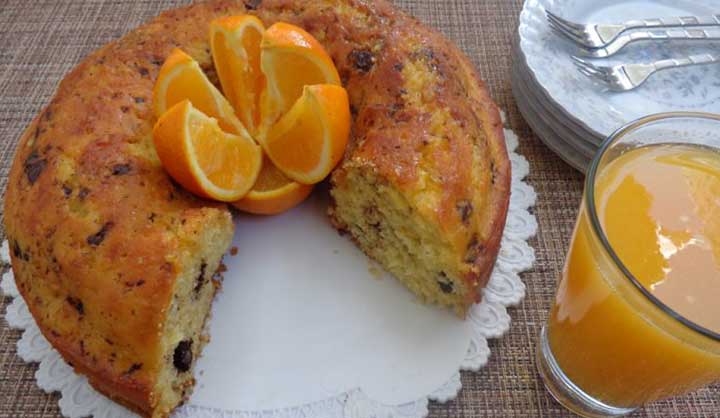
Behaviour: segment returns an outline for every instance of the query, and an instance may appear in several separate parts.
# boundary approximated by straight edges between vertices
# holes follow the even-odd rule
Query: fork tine
[[[583,66],[583,67],[592,69],[593,70],[603,72],[609,74],[611,73],[610,69],[604,66],[597,66],[592,63],[588,61],[573,55],[571,55],[571,57],[577,66],[578,65]]]
[[[596,76],[600,76],[604,74],[601,72],[591,67],[589,67],[579,63],[574,63],[577,68],[582,72],[584,73],[588,73]]]
[[[567,31],[567,29],[560,27],[552,21],[548,21],[550,28],[556,33],[568,39],[573,42],[579,46],[584,46],[583,39],[577,35],[573,33]]]
[[[583,30],[585,29],[585,25],[570,21],[563,18],[558,15],[553,13],[550,11],[546,9],[546,15],[551,18],[552,18],[557,21],[564,24],[564,26],[566,26],[579,30]]]
[[[578,62],[574,62],[580,72],[585,75],[594,79],[602,81],[609,84],[617,81],[616,80],[615,77],[610,73],[606,71],[602,68],[585,66],[585,65]]]
[[[596,80],[604,81],[604,79],[601,79],[598,75],[587,70],[585,68],[579,67],[578,70],[581,73],[591,79]]]
[[[587,71],[609,80],[610,79],[614,78],[613,73],[611,69],[607,67],[593,65],[592,63],[586,61],[573,56],[574,63],[578,68],[583,69]]]
[[[615,83],[615,80],[611,78],[606,77],[600,74],[597,74],[590,72],[583,68],[579,68],[579,72],[594,81],[602,83],[608,86],[609,86]]]
[[[567,26],[561,22],[548,15],[547,19],[549,23],[554,24],[563,30],[572,34],[580,38],[584,38],[586,35],[584,30],[582,30]]]

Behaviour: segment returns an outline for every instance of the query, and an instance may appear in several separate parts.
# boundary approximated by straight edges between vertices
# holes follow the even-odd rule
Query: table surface
[[[521,137],[520,152],[526,156],[531,166],[529,181],[538,193],[538,202],[534,210],[539,222],[539,233],[530,241],[536,252],[537,261],[533,270],[522,275],[527,287],[527,297],[519,307],[510,309],[512,320],[510,331],[502,338],[489,341],[492,355],[487,366],[478,372],[462,373],[462,390],[456,399],[444,404],[430,403],[430,417],[574,417],[548,396],[535,371],[534,354],[537,335],[546,317],[571,232],[582,191],[582,176],[547,149],[530,130],[521,117],[512,96],[510,83],[511,45],[523,0],[396,0],[396,4],[446,34],[471,58],[486,81],[496,102],[507,113],[510,127]],[[17,139],[35,114],[50,100],[59,80],[88,53],[113,40],[165,9],[189,2],[178,0],[0,0],[0,160],[0,187],[4,190]],[[36,366],[25,364],[16,354],[16,343],[20,336],[18,331],[9,329],[4,321],[0,319],[0,417],[59,417],[58,394],[44,394],[36,385],[34,377]],[[676,399],[656,403],[635,413],[632,417],[720,417],[720,386],[716,385]],[[0,313],[10,300],[0,297]]]

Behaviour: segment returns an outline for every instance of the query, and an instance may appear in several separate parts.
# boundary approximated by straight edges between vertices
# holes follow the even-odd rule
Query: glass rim
[[[647,124],[662,120],[684,118],[709,120],[720,124],[720,115],[703,112],[668,112],[649,115],[628,123],[611,134],[602,144],[593,159],[587,173],[585,183],[585,198],[593,231],[600,240],[603,248],[623,274],[641,293],[646,298],[663,312],[684,326],[715,341],[720,343],[720,333],[708,329],[683,316],[660,300],[655,296],[644,286],[637,279],[624,264],[611,246],[599,221],[595,205],[595,181],[599,166],[601,161],[610,147],[619,139]]]

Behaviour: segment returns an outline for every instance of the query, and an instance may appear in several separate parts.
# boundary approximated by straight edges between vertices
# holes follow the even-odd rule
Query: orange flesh
[[[255,127],[259,125],[260,121],[260,96],[265,84],[265,78],[260,67],[260,42],[263,34],[253,30],[250,30],[243,40],[243,46],[248,53],[249,73],[245,74],[247,78],[246,83],[249,92],[252,96],[248,101],[252,106],[252,117],[253,121],[252,126]]]
[[[276,190],[289,184],[294,182],[286,176],[264,155],[263,161],[263,165],[252,191],[261,192]]]
[[[306,85],[310,85],[332,83],[332,80],[327,80],[327,76],[318,68],[317,64],[304,56],[297,53],[286,50],[279,49],[274,51],[265,51],[264,53],[273,53],[272,68],[275,74],[267,79],[272,79],[276,92],[277,97],[282,98],[277,101],[272,103],[272,115],[281,116],[287,113],[293,105],[302,95],[303,89]],[[275,122],[272,119],[270,123]]]
[[[174,105],[186,99],[190,100],[194,107],[209,116],[217,119],[220,126],[225,132],[238,133],[234,126],[224,121],[222,115],[218,114],[216,101],[211,90],[206,87],[209,83],[202,73],[195,71],[188,65],[171,81],[167,88],[166,101],[166,106],[168,109]]]
[[[687,392],[720,379],[720,344],[681,324],[655,306],[626,279],[604,252],[592,229],[583,204],[548,326],[548,336],[552,351],[561,368],[575,384],[590,394],[613,406],[634,407],[654,400]],[[651,293],[688,318],[716,331],[720,331],[720,308],[717,303],[720,293],[720,222],[718,197],[720,193],[720,154],[703,148],[684,146],[649,146],[625,153],[607,166],[596,182],[596,200],[599,218],[613,248],[625,265]]]
[[[213,49],[216,55],[216,63],[223,63],[216,67],[225,95],[233,106],[239,118],[252,133],[260,123],[260,95],[264,87],[265,79],[260,69],[260,42],[263,34],[252,27],[247,27],[243,33],[242,46],[247,54],[247,68],[241,58],[235,56],[235,51],[227,47],[227,41],[223,32],[217,32],[213,40]]]
[[[313,185],[305,185],[294,182],[283,174],[270,160],[267,156],[264,156],[262,168],[256,181],[251,191],[241,200],[232,204],[237,208],[250,213],[266,215],[278,214],[286,211],[302,203],[309,195],[313,189]]]
[[[316,167],[321,159],[318,150],[322,149],[324,141],[324,131],[321,116],[315,111],[287,115],[291,117],[296,116],[290,128],[282,132],[270,132],[267,142],[269,151],[275,157],[275,163],[288,170],[299,171],[309,171]],[[296,152],[282,152],[288,149],[294,149]]]
[[[253,159],[247,157],[253,154],[252,144],[220,130],[215,125],[191,116],[188,127],[197,162],[209,180],[216,185],[228,189],[233,189],[243,184],[252,174],[254,166]]]

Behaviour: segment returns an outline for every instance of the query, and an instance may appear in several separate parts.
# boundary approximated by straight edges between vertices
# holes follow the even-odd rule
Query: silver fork
[[[643,31],[638,31],[626,33],[619,36],[612,42],[603,48],[589,49],[583,47],[578,50],[579,54],[587,57],[596,58],[607,58],[617,53],[629,44],[641,41],[660,41],[664,40],[687,41],[720,41],[720,27],[715,28],[698,29],[659,29]]]
[[[612,91],[628,91],[636,88],[642,84],[651,76],[657,72],[668,69],[696,65],[720,63],[720,56],[714,56],[710,54],[703,54],[699,55],[695,55],[680,59],[667,59],[645,64],[626,64],[611,66],[599,66],[577,57],[572,57],[581,73],[604,84]]]
[[[634,29],[645,29],[674,27],[685,28],[703,26],[720,26],[720,14],[708,16],[691,16],[664,18],[657,18],[637,20],[632,20],[617,24],[581,24],[567,20],[546,9],[546,17],[550,25],[558,32],[581,46],[588,48],[603,48],[607,46],[625,32]]]

